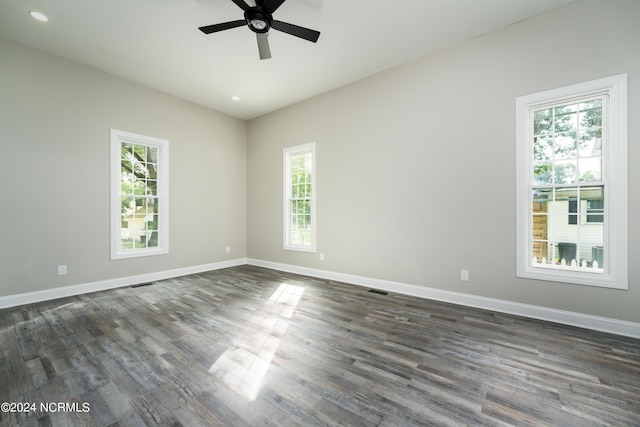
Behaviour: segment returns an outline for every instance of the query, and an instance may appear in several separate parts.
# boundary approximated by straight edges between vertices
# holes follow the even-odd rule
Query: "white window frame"
[[[169,141],[157,138],[114,129],[111,129],[111,259],[113,260],[165,254],[169,253]],[[139,248],[128,250],[121,249],[122,226],[121,195],[121,147],[122,143],[128,143],[158,148],[157,184],[158,210],[158,246],[151,248]]]
[[[284,250],[307,252],[316,253],[316,202],[317,194],[316,177],[317,173],[316,166],[316,142],[311,142],[304,144],[283,149],[283,177],[284,187],[283,192],[284,198],[283,215],[284,221],[283,225],[284,233]],[[311,182],[312,194],[310,199],[311,225],[311,240],[310,244],[306,245],[295,244],[291,243],[291,229],[290,227],[291,221],[289,208],[292,195],[291,188],[291,157],[303,153],[311,153],[312,161],[312,166]]]
[[[519,97],[516,100],[516,133],[517,241],[517,277],[620,289],[628,289],[628,210],[627,119],[627,74],[614,76],[561,88]],[[605,261],[602,273],[592,273],[569,268],[561,269],[536,267],[532,261],[532,200],[531,195],[533,151],[532,123],[531,112],[536,106],[602,92],[608,93],[608,113],[602,120],[608,120],[606,126],[607,134],[603,135],[602,170],[605,193],[605,218],[604,229]]]

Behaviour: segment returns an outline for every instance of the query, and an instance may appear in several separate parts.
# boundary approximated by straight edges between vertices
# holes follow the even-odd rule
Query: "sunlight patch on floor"
[[[209,372],[217,376],[232,389],[241,395],[252,401],[256,399],[272,360],[287,329],[291,318],[304,292],[305,287],[282,283],[256,315],[251,318],[234,340],[233,345],[222,354],[210,368]]]

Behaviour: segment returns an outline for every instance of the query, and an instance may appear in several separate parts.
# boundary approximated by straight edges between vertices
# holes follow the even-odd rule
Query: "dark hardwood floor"
[[[371,293],[365,288],[248,266],[243,266],[131,287],[0,310],[0,402],[13,403],[8,412],[0,412],[1,426],[212,426],[403,426],[407,425],[558,426],[640,426],[640,340],[399,295]]]

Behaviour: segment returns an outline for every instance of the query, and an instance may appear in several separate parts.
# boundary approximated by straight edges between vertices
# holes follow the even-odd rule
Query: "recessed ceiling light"
[[[48,17],[42,13],[37,11],[32,11],[34,10],[30,11],[29,10],[29,15],[33,18],[39,21],[44,22],[48,22]]]
[[[237,102],[238,101],[240,100],[240,97],[236,95],[234,96],[232,96],[232,100]]]

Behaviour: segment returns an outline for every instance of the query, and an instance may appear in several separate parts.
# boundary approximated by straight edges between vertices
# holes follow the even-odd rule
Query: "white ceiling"
[[[287,0],[274,14],[275,19],[321,31],[317,44],[271,29],[269,38],[273,59],[259,61],[255,35],[246,26],[208,35],[198,30],[200,26],[243,19],[243,11],[229,0],[0,0],[0,36],[86,65],[194,102],[242,119],[254,118],[381,71],[451,46],[574,1],[568,0]],[[49,23],[37,22],[28,15],[28,10],[38,10],[49,16]],[[240,101],[232,101],[232,95],[240,96]]]

